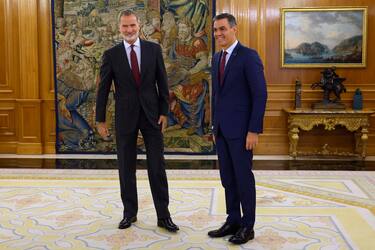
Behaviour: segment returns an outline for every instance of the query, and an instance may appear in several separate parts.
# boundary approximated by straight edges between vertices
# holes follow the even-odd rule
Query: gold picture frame
[[[308,68],[335,67],[342,67],[355,68],[366,67],[367,18],[368,7],[315,7],[313,8],[281,8],[280,13],[281,17],[280,40],[280,57],[281,67],[286,68]]]

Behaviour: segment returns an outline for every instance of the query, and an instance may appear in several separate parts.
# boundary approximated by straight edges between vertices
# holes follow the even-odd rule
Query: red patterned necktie
[[[138,87],[140,86],[141,82],[141,78],[139,68],[138,62],[136,54],[134,50],[134,45],[131,45],[131,50],[130,55],[131,63],[132,73],[136,83]]]
[[[225,51],[224,51],[221,58],[219,72],[219,81],[221,86],[223,83],[224,77],[225,65],[226,59],[226,55],[229,54]]]

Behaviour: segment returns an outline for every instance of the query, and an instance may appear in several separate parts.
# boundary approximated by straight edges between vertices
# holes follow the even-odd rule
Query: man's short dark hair
[[[235,17],[231,14],[227,13],[222,13],[217,15],[213,18],[213,22],[214,22],[218,20],[227,19],[228,23],[229,23],[230,27],[233,27],[237,25]]]
[[[130,16],[134,15],[136,18],[138,23],[139,21],[138,15],[132,10],[128,9],[126,10],[124,10],[119,13],[118,18],[118,22],[120,22],[122,16]]]

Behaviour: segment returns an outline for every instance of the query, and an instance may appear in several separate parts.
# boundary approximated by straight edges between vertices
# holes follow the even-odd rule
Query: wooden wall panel
[[[53,59],[52,36],[52,27],[51,6],[50,0],[38,0],[38,42],[38,51],[39,63],[38,67],[39,71],[39,75],[40,95],[42,99],[54,100],[54,78]]]
[[[39,73],[40,98],[42,99],[41,116],[41,126],[43,150],[44,153],[55,153],[56,129],[54,94],[54,76],[53,59],[52,36],[52,27],[51,4],[51,0],[38,0],[38,39]]]
[[[0,67],[1,76],[0,79],[0,99],[6,98],[12,98],[16,97],[16,90],[19,79],[19,75],[18,52],[19,49],[18,44],[18,32],[16,32],[18,29],[18,14],[17,3],[10,0],[6,0],[1,2],[0,6],[0,14],[2,21],[1,20],[0,36],[1,52],[0,52],[3,64]]]
[[[20,62],[20,93],[19,97],[32,99],[33,98],[39,98],[39,90],[38,67],[38,27],[37,16],[38,10],[37,6],[38,0],[20,0],[19,3],[19,25],[18,29],[19,33],[19,40],[20,44],[19,48],[20,56],[19,54]]]
[[[1,101],[0,104],[0,153],[14,153],[17,148],[16,146],[18,138],[17,123],[16,124],[17,118],[17,111],[15,102],[11,101]]]
[[[0,65],[0,152],[27,153],[55,153],[55,119],[52,41],[51,0],[5,0],[0,2],[0,58],[5,58],[4,63]],[[346,0],[251,0],[247,1],[237,0],[216,0],[216,13],[229,12],[236,16],[239,30],[238,39],[244,44],[257,50],[264,63],[269,95],[263,133],[260,138],[260,145],[255,149],[255,154],[280,154],[284,155],[288,153],[287,118],[282,108],[294,108],[294,83],[297,76],[302,82],[302,107],[309,107],[315,102],[322,98],[321,90],[310,90],[310,84],[320,79],[320,69],[288,69],[280,67],[280,8],[287,7],[357,6],[368,6],[367,68],[339,68],[336,73],[348,79],[344,82],[348,91],[342,95],[343,102],[351,108],[354,90],[358,87],[362,89],[364,100],[364,109],[375,109],[375,51],[372,45],[375,41],[374,27],[375,23],[375,3],[371,0],[360,0],[356,1]],[[341,128],[332,133],[328,133],[319,127],[310,132],[301,134],[301,149],[314,150],[322,146],[325,139],[334,142],[331,146],[347,150],[351,150],[352,135]],[[368,155],[375,155],[375,115],[371,119],[372,126],[369,130]]]
[[[17,134],[16,127],[16,111],[15,104],[12,102],[1,102],[0,105],[0,141],[15,141],[16,139]]]
[[[3,61],[5,57],[6,59],[5,53],[6,49],[5,42],[6,41],[5,36],[5,3],[6,2],[2,1],[0,3],[0,57]],[[1,63],[0,66],[0,89],[3,89],[6,84],[6,70],[5,63]]]
[[[0,143],[0,152],[7,153],[14,153],[17,147],[16,146],[18,138],[17,121],[17,110],[15,102],[17,79],[19,79],[18,52],[18,28],[17,3],[13,3],[11,0],[0,1],[0,56],[1,60],[0,69]],[[16,48],[11,46],[13,44]]]
[[[42,113],[41,117],[42,121],[42,132],[43,152],[49,154],[50,154],[55,152],[56,130],[56,121],[55,108],[55,104],[54,100],[44,100],[42,103]]]
[[[0,152],[5,153],[34,154],[38,154],[42,153],[41,133],[41,103],[39,91],[39,74],[38,70],[39,66],[38,55],[38,22],[37,17],[39,0],[6,0],[1,2],[0,14],[4,21],[1,21],[0,38],[5,43],[1,43],[2,57],[3,64],[1,68],[2,82],[0,88]]]
[[[32,153],[35,154],[39,154],[43,153],[41,139],[41,100],[25,99],[17,99],[17,113],[18,137],[17,154],[28,154]]]

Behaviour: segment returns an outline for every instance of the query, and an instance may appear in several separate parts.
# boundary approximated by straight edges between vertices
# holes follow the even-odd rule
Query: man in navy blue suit
[[[214,37],[221,50],[214,55],[212,63],[212,76],[213,92],[212,96],[213,126],[214,139],[216,143],[222,184],[225,190],[226,206],[227,217],[226,221],[219,229],[208,232],[209,237],[222,237],[230,235],[229,242],[236,244],[243,244],[254,238],[254,232],[256,197],[254,176],[252,172],[252,151],[258,142],[258,134],[262,132],[267,96],[267,92],[262,62],[256,51],[241,45],[236,38],[237,28],[235,17],[227,12],[214,17],[213,21]]]

